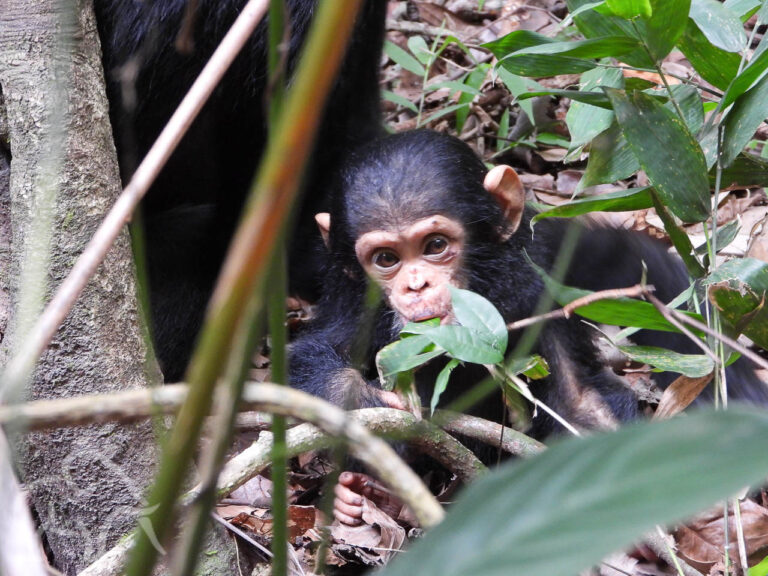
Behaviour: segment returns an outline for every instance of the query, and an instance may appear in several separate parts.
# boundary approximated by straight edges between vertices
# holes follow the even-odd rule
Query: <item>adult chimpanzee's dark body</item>
[[[266,22],[262,22],[251,42],[246,46],[191,128],[143,202],[154,340],[166,380],[175,381],[183,375],[209,296],[266,140]],[[123,179],[127,179],[140,162],[242,8],[246,0],[198,0],[191,35],[193,51],[185,55],[175,49],[188,0],[96,0],[96,7],[105,63],[112,120]],[[322,208],[330,178],[347,153],[380,134],[378,75],[386,0],[366,0],[349,51],[324,116],[317,147],[305,180],[308,184],[291,247],[291,283],[293,291],[308,298],[316,294],[318,263],[324,256],[312,216]],[[314,12],[316,0],[287,0],[292,29],[287,68],[292,69]]]
[[[490,189],[484,165],[465,144],[456,139],[423,130],[389,137],[365,147],[346,169],[331,208],[329,239],[331,264],[314,326],[293,344],[291,356],[291,385],[348,407],[386,405],[390,398],[378,390],[374,360],[376,351],[395,339],[405,320],[415,320],[395,300],[397,293],[385,284],[386,300],[376,317],[370,345],[356,371],[352,369],[351,351],[360,337],[358,333],[366,283],[366,272],[407,267],[399,245],[375,232],[372,252],[360,241],[379,229],[410,230],[413,222],[442,218],[461,224],[464,233],[456,282],[490,299],[508,322],[531,316],[545,288],[523,255],[549,270],[560,248],[567,222],[544,220],[531,233],[529,211],[499,202],[483,187]],[[574,424],[586,427],[609,427],[635,416],[637,401],[633,393],[601,362],[594,345],[594,331],[577,318],[547,323],[535,347],[550,363],[551,377],[533,384],[533,393]],[[685,274],[660,244],[630,232],[603,229],[581,231],[566,283],[593,290],[630,286],[640,281],[643,261],[648,266],[648,282],[656,286],[659,298],[668,302],[688,286]],[[737,362],[729,376],[729,397],[768,404],[768,389],[745,362]],[[449,401],[486,375],[481,367],[456,368],[443,399]],[[698,349],[684,337],[672,334],[638,334],[637,340],[695,353]],[[485,399],[475,412],[498,422],[503,416],[503,405],[498,396]],[[439,366],[417,371],[417,380],[424,402],[429,399]],[[440,253],[453,242],[450,230],[435,248],[429,234],[416,242],[424,255]],[[541,413],[534,420],[534,434],[541,436],[551,431],[554,423]],[[407,285],[404,291],[420,289],[428,281],[422,280]],[[512,225],[502,212],[518,212]],[[511,332],[509,350],[513,349],[519,334]],[[413,316],[446,315],[429,310]]]

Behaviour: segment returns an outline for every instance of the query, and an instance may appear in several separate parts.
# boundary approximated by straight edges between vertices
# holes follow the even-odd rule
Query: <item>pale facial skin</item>
[[[434,215],[398,229],[373,231],[362,235],[357,241],[355,247],[357,257],[367,274],[381,286],[391,307],[399,314],[404,324],[439,317],[442,325],[453,321],[449,285],[462,287],[461,268],[465,234],[463,226],[458,222],[442,215]]]

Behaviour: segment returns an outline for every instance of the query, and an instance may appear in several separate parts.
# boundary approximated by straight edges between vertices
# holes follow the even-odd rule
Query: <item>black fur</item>
[[[217,88],[144,201],[152,321],[156,351],[167,381],[177,380],[183,375],[208,299],[265,144],[266,134],[266,22],[262,22],[253,38]],[[174,46],[189,0],[96,0],[96,11],[103,49],[111,116],[124,182],[130,177],[242,8],[246,0],[198,0],[193,33],[194,50],[189,54],[180,54]],[[353,40],[326,111],[306,181],[308,185],[300,209],[290,251],[292,291],[309,298],[317,294],[317,277],[324,252],[316,247],[319,241],[312,216],[323,208],[330,179],[347,152],[380,135],[378,74],[386,0],[367,0],[355,31]],[[288,64],[292,71],[315,9],[316,0],[287,0],[292,28]]]
[[[364,273],[354,254],[354,241],[364,232],[394,223],[403,224],[437,213],[460,220],[466,229],[464,268],[470,289],[489,299],[509,322],[531,316],[544,290],[543,283],[527,263],[524,254],[549,271],[560,248],[568,222],[548,219],[537,224],[533,235],[530,226],[531,213],[527,210],[518,231],[503,243],[498,235],[504,224],[500,208],[483,187],[484,165],[464,143],[454,138],[427,131],[417,131],[388,137],[363,148],[346,170],[331,209],[331,263],[315,323],[291,348],[291,383],[295,387],[339,403],[339,384],[334,376],[352,364],[351,351],[357,340],[365,287]],[[600,361],[594,342],[594,331],[577,318],[546,323],[535,348],[548,359],[552,373],[547,379],[532,384],[532,392],[573,423],[587,427],[606,423],[598,414],[578,410],[590,395],[616,422],[635,418],[638,403],[633,393]],[[667,255],[663,245],[624,230],[584,230],[580,235],[565,283],[593,290],[632,286],[641,280],[642,260],[649,267],[649,281],[657,286],[660,298],[669,301],[689,285],[680,264]],[[359,367],[371,387],[377,387],[374,359],[377,350],[396,338],[401,325],[392,312],[384,305],[378,314],[369,349]],[[768,389],[745,362],[738,362],[728,375],[731,398],[768,403]],[[448,402],[487,375],[483,368],[467,366],[454,370],[444,400]],[[682,335],[641,335],[640,340],[688,352],[697,351]],[[416,372],[424,402],[429,400],[439,364]],[[503,407],[497,395],[477,406],[475,413],[500,422]],[[534,420],[534,435],[542,437],[556,428],[550,418],[540,413]],[[513,350],[520,333],[511,332],[509,350]]]

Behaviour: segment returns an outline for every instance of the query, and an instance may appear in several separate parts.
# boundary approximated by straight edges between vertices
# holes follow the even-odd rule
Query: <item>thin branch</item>
[[[598,291],[576,299],[559,309],[543,314],[517,321],[507,324],[507,330],[518,330],[534,324],[554,319],[569,318],[576,309],[593,303],[601,300],[643,296],[655,288],[652,286],[635,285],[627,288]]]
[[[127,185],[50,301],[5,371],[2,380],[12,389],[24,381],[51,340],[125,225],[129,221],[134,210],[147,191],[233,61],[247,41],[265,13],[268,0],[250,0],[220,44],[161,133]]]

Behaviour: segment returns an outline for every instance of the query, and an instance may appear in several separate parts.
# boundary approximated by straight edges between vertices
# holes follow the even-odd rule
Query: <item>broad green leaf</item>
[[[637,49],[641,46],[637,39],[624,36],[609,36],[577,41],[549,42],[523,48],[508,55],[507,58],[512,56],[529,54],[536,55],[567,56],[577,58],[597,59],[609,57],[617,57]]]
[[[748,576],[768,576],[768,555],[758,565],[753,566],[748,569]]]
[[[705,283],[709,288],[709,298],[720,311],[722,315],[738,333],[744,333],[763,349],[768,349],[768,310],[765,305],[768,292],[768,264],[753,258],[745,258],[730,261],[717,268],[707,279]]]
[[[618,346],[617,348],[632,360],[653,366],[658,371],[668,371],[682,374],[691,378],[703,377],[711,373],[714,368],[714,362],[705,355],[680,354],[663,348],[648,346]]]
[[[386,90],[382,90],[381,93],[383,98],[400,106],[409,110],[413,111],[414,113],[418,113],[418,107],[412,102],[406,98],[393,92]]]
[[[599,13],[595,9],[584,10],[585,6],[591,5],[590,0],[568,0],[567,4],[570,12],[574,15],[574,21],[581,32],[586,38],[592,38],[608,36],[624,36],[631,38],[639,39],[632,22],[613,15]],[[647,68],[655,64],[649,58],[645,49],[641,48],[623,56],[621,60],[632,66]],[[640,28],[639,23],[635,22]]]
[[[388,40],[384,44],[384,50],[385,54],[404,69],[420,76],[422,76],[426,73],[424,66],[415,58],[410,54],[395,44]]]
[[[753,12],[759,8],[761,4],[761,0],[726,0],[723,4],[725,8],[737,14],[741,18],[749,17]]]
[[[504,359],[503,350],[497,347],[496,343],[489,338],[488,332],[480,333],[464,326],[444,325],[425,332],[423,336],[436,344],[443,349],[452,357],[464,362],[468,362],[480,364],[494,364],[500,362]]]
[[[756,85],[735,101],[724,122],[725,132],[721,159],[723,166],[729,166],[735,159],[753,136],[758,128],[768,116],[768,76],[761,79]]]
[[[376,356],[376,364],[380,379],[386,389],[391,389],[397,380],[396,375],[401,372],[405,372],[423,364],[432,359],[446,352],[442,349],[436,348],[429,339],[424,336],[418,335],[396,341],[388,345],[378,352]]]
[[[440,325],[440,318],[431,318],[426,320],[417,322],[410,322],[406,324],[400,332],[401,339],[409,336],[423,334],[425,331]]]
[[[425,41],[422,36],[415,35],[408,38],[407,45],[410,51],[425,67],[430,65],[434,57],[434,55]]]
[[[534,216],[531,223],[535,223],[542,219],[552,217],[573,217],[596,211],[625,211],[645,209],[653,206],[653,201],[649,187],[642,187],[601,194],[575,200],[540,213]]]
[[[601,300],[576,309],[577,314],[594,322],[611,325],[624,326],[630,326],[647,329],[674,332],[678,332],[677,328],[668,322],[658,310],[651,304],[647,302],[626,298],[611,300]],[[528,260],[533,269],[543,280],[548,291],[559,305],[564,306],[579,298],[592,294],[592,291],[566,286],[554,280],[540,267]],[[700,315],[687,312],[682,312],[695,319],[702,320]]]
[[[573,576],[598,563],[610,552],[628,547],[656,526],[677,522],[749,485],[762,482],[768,473],[768,450],[764,449],[768,430],[768,413],[764,410],[739,406],[725,411],[706,410],[660,422],[631,424],[615,432],[563,440],[535,457],[510,462],[468,487],[449,510],[447,518],[383,571],[382,576],[410,576],[417,565],[419,576],[499,576],[511,574],[518,576]]]
[[[738,54],[721,50],[711,44],[693,21],[689,19],[684,33],[678,43],[678,47],[698,73],[708,82],[721,90],[725,90],[738,73],[741,58]]]
[[[588,164],[584,175],[578,186],[578,191],[598,184],[615,182],[629,177],[640,169],[640,164],[626,139],[623,135],[618,124],[614,123],[610,128],[596,137],[591,143]]]
[[[640,19],[637,24],[641,32],[640,36],[644,41],[654,61],[659,62],[672,50],[683,33],[687,23],[691,0],[651,0],[653,13],[650,19]]]
[[[728,52],[740,52],[746,46],[746,38],[741,20],[738,15],[727,8],[721,3],[716,0],[691,0],[690,16],[711,44]]]
[[[754,85],[756,82],[764,77],[768,71],[768,43],[761,42],[748,66],[730,83],[721,101],[721,108],[724,109],[731,104]]]
[[[556,41],[544,35],[529,31],[523,30],[518,30],[504,36],[494,41],[482,45],[482,47],[492,52],[499,60],[513,53],[528,47],[555,43]]]
[[[507,56],[499,62],[500,66],[514,74],[525,76],[540,77],[547,77],[565,74],[579,74],[594,68],[598,65],[594,60],[562,56],[533,54]]]
[[[614,117],[609,101],[603,93],[599,94],[604,97],[609,109],[605,109],[586,104],[574,99],[566,115],[566,121],[571,137],[571,149],[585,144],[610,127]],[[578,93],[590,93],[601,86],[607,86],[617,88],[623,87],[623,74],[621,70],[613,68],[597,68],[582,75],[580,88]]]
[[[722,188],[739,185],[745,187],[764,187],[768,186],[768,160],[749,154],[740,154],[731,165],[722,172],[721,183]],[[714,173],[711,177],[712,182],[714,185]]]
[[[638,16],[648,19],[652,16],[652,8],[649,0],[606,0],[606,4],[612,13],[624,19],[631,19]]]
[[[637,92],[627,95],[615,89],[603,88],[613,103],[618,122],[638,161],[667,207],[685,222],[699,222],[708,218],[710,211],[710,198],[706,162],[700,146],[680,118],[646,94]],[[675,161],[669,161],[672,154]]]
[[[507,347],[508,333],[504,319],[492,303],[480,295],[470,291],[449,286],[452,300],[453,313],[461,325],[478,333],[481,337],[489,339],[495,348],[504,353]]]
[[[451,373],[459,364],[459,360],[451,359],[437,376],[430,404],[430,415],[433,415],[436,408],[439,402],[440,397],[447,387]]]
[[[542,86],[533,80],[512,73],[503,68],[497,68],[498,74],[504,84],[510,91],[513,96],[517,99],[521,109],[525,112],[532,125],[535,125],[535,117],[532,106],[532,102],[528,101],[522,101],[527,92],[532,91],[539,92],[543,90]]]
[[[693,86],[681,84],[671,86],[671,94],[682,110],[688,130],[692,134],[697,134],[703,125],[704,121],[704,112],[702,99],[697,89]],[[674,112],[674,109],[672,101],[665,103],[665,107]]]

